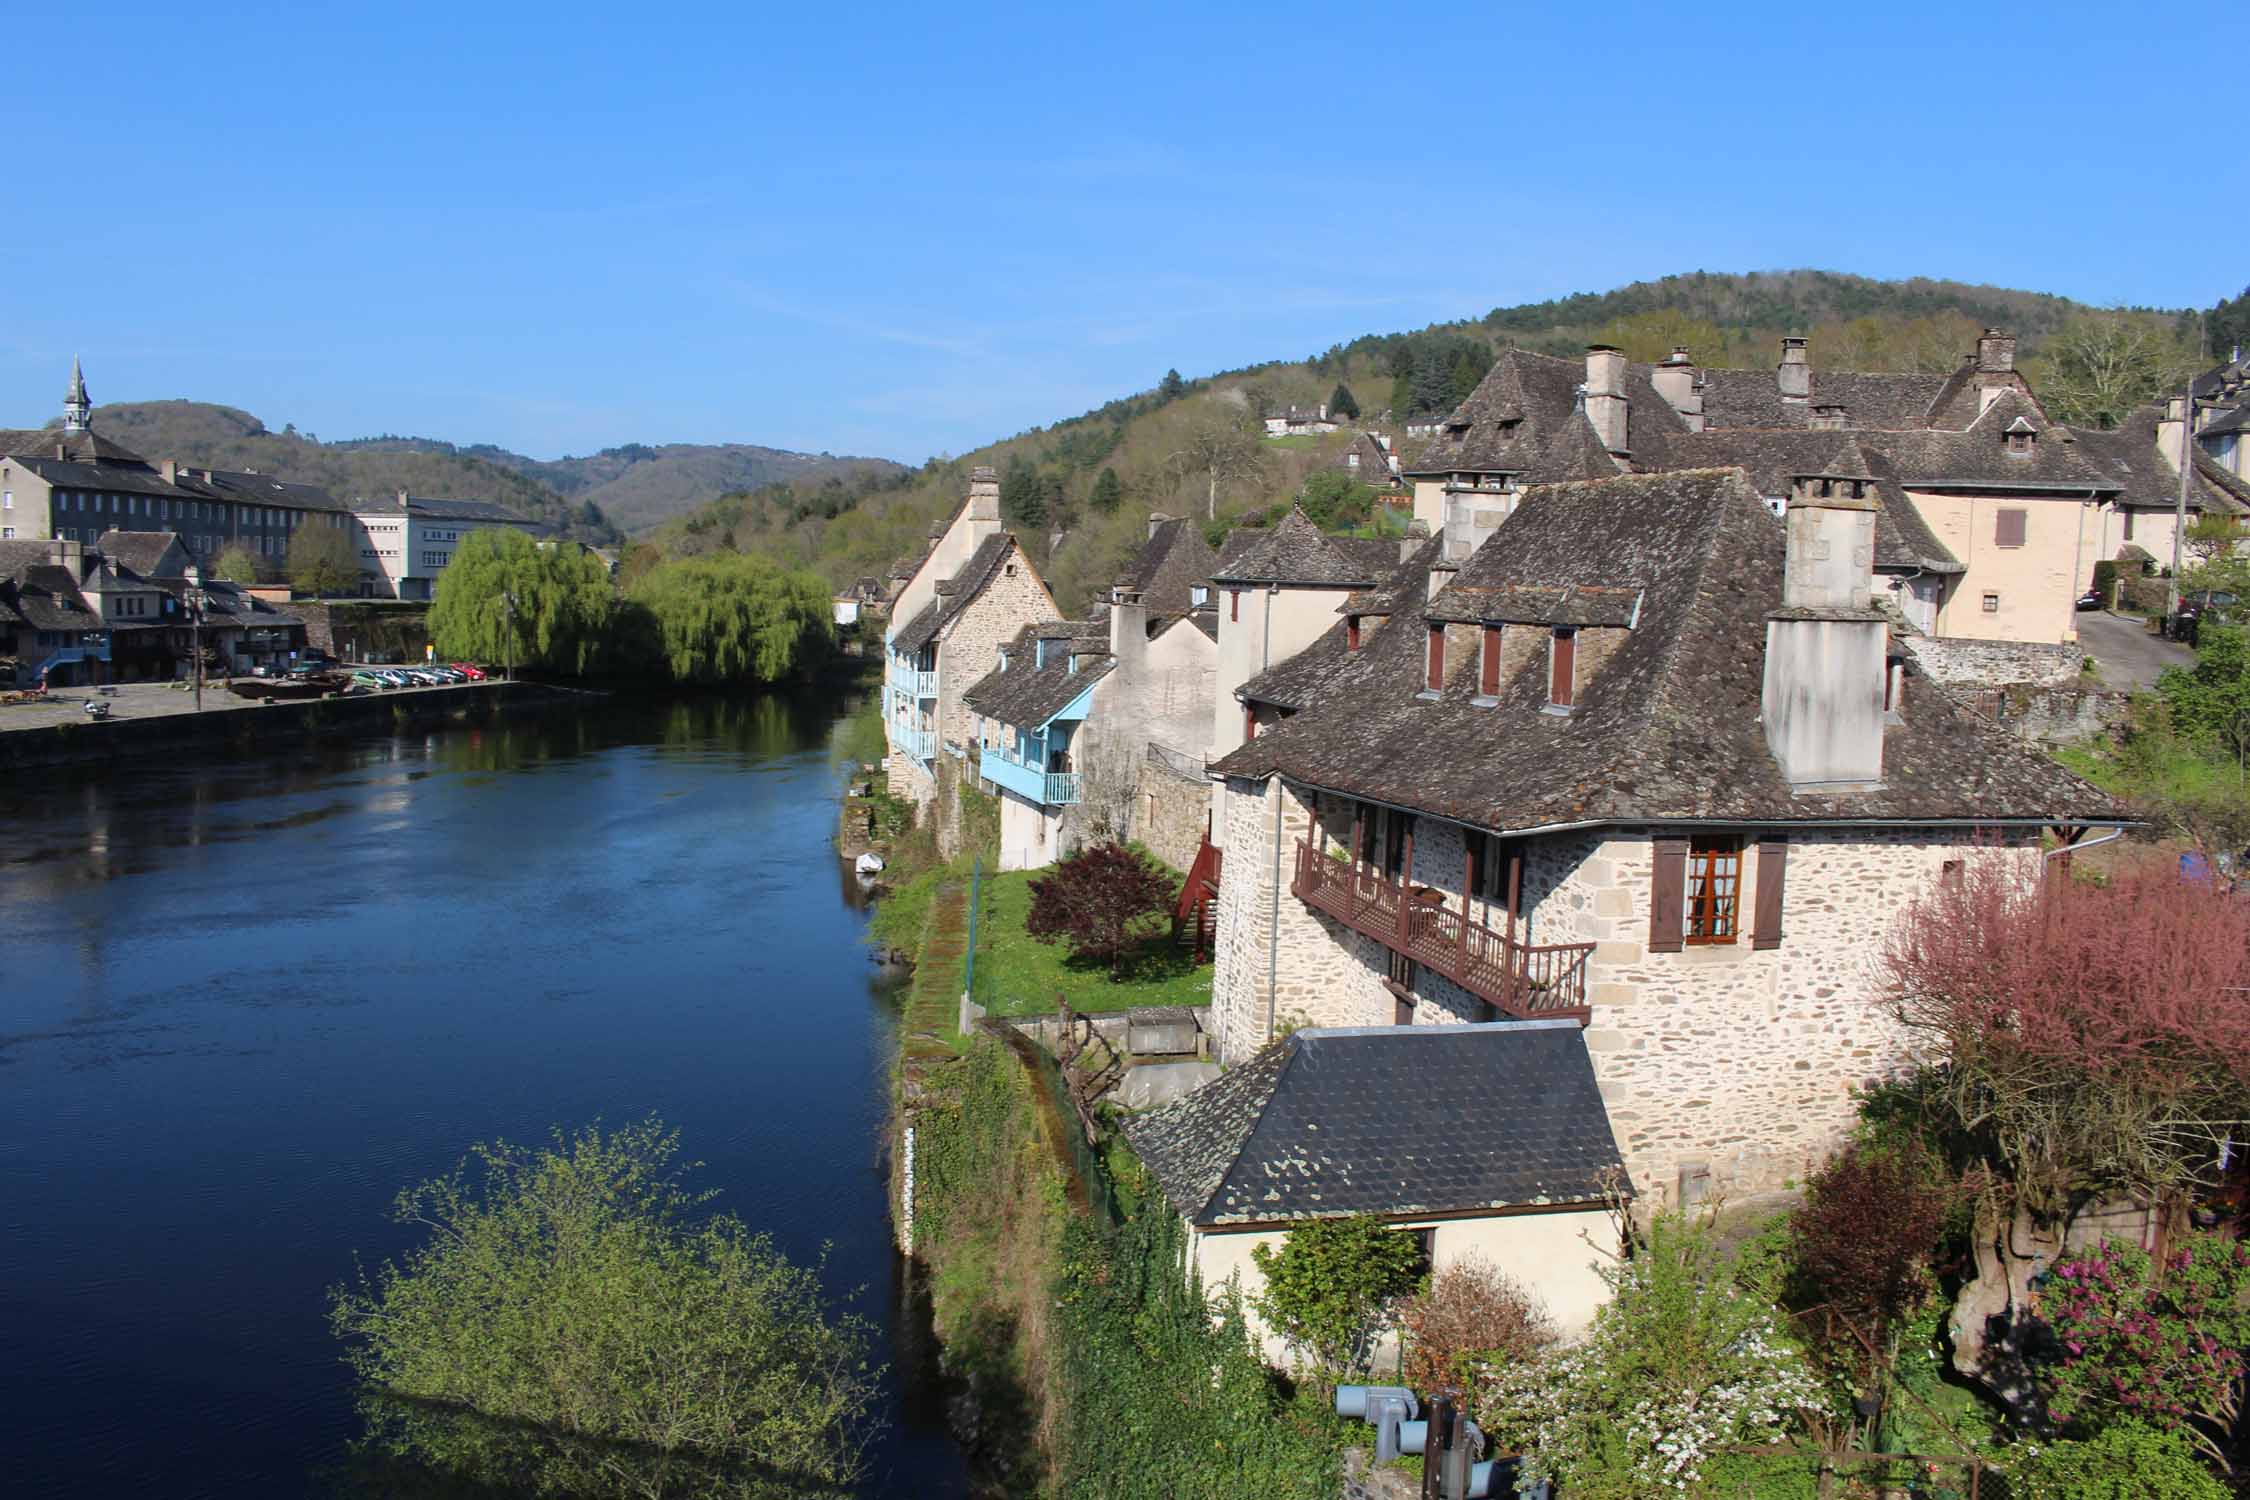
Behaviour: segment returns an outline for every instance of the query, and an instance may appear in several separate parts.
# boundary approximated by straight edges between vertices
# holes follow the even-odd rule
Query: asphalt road
[[[2107,687],[2142,689],[2151,688],[2165,666],[2191,664],[2193,652],[2177,643],[2148,632],[2141,617],[2116,615],[2106,612],[2090,612],[2077,615],[2080,644],[2096,662],[2102,682]]]

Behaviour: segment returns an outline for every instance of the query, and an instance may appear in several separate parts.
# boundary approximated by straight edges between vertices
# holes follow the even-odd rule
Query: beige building
[[[356,506],[351,515],[354,545],[359,557],[363,592],[372,596],[405,600],[429,600],[461,541],[480,529],[513,529],[538,537],[549,529],[492,502],[411,496],[402,489],[387,501]]]
[[[1212,1023],[1221,1059],[1238,1066],[1287,1029],[1557,1020],[1581,1027],[1618,1152],[1644,1202],[1777,1187],[1831,1147],[1852,1118],[1851,1088],[1901,1065],[1906,1042],[1881,999],[1881,944],[1908,903],[1988,848],[2031,861],[2043,832],[2070,838],[2121,817],[2111,800],[2013,741],[1929,681],[1878,596],[1875,569],[1881,500],[1873,484],[1813,475],[1791,484],[1784,526],[1742,469],[1704,469],[1525,488],[1492,538],[1450,574],[1436,567],[1441,537],[1385,580],[1387,614],[1353,640],[1245,686],[1244,698],[1293,701],[1212,769],[1228,787]]]
[[[1543,1021],[1503,1026],[1308,1028],[1277,1041],[1182,1100],[1127,1122],[1124,1133],[1187,1228],[1190,1273],[1212,1290],[1232,1284],[1251,1298],[1264,1288],[1254,1251],[1279,1248],[1291,1227],[1320,1218],[1369,1213],[1417,1242],[1423,1264],[1438,1272],[1472,1258],[1498,1269],[1532,1293],[1566,1336],[1582,1332],[1608,1293],[1598,1269],[1619,1254],[1617,1226],[1606,1206],[1621,1169],[1584,1039],[1571,1022]],[[1260,1323],[1269,1359],[1286,1364],[1291,1352]]]
[[[885,721],[891,791],[927,810],[938,798],[940,756],[963,762],[978,738],[975,717],[963,702],[963,694],[997,665],[1001,650],[1029,624],[1057,617],[1057,606],[1029,557],[1000,523],[997,472],[981,465],[972,471],[969,495],[910,572],[894,599],[886,639]]]

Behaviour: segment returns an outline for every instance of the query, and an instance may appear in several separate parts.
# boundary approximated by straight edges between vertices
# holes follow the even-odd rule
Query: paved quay
[[[118,684],[109,692],[79,687],[53,689],[42,701],[0,705],[0,733],[92,722],[84,706],[90,700],[107,702],[111,707],[109,723],[192,715],[197,712],[193,690],[164,683]],[[202,693],[202,712],[205,716],[257,709],[266,701],[237,696],[219,682],[207,682]],[[473,682],[388,690],[379,694],[354,695],[404,700],[439,694],[476,690],[488,684]]]

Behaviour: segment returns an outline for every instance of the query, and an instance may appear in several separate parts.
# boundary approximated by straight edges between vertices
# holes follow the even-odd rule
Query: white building
[[[395,498],[373,505],[362,502],[354,506],[355,540],[360,560],[363,593],[402,600],[433,599],[436,579],[450,562],[460,541],[477,530],[508,526],[538,537],[548,529],[493,502],[419,497],[400,491]]]

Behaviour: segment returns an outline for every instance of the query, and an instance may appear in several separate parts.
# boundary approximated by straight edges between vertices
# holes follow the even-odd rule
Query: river
[[[355,1429],[349,1385],[325,1320],[325,1289],[412,1242],[385,1212],[399,1188],[449,1169],[472,1142],[660,1113],[728,1209],[806,1262],[828,1250],[826,1285],[877,1326],[895,1371],[915,1338],[900,1316],[879,1152],[894,1015],[872,980],[830,842],[840,781],[829,747],[835,712],[768,699],[613,706],[503,726],[372,740],[202,766],[135,765],[21,781],[1,790],[0,914],[8,974],[0,1010],[0,1474],[9,1495],[320,1496]],[[870,1494],[965,1494],[961,1463],[919,1386],[892,1376]]]

